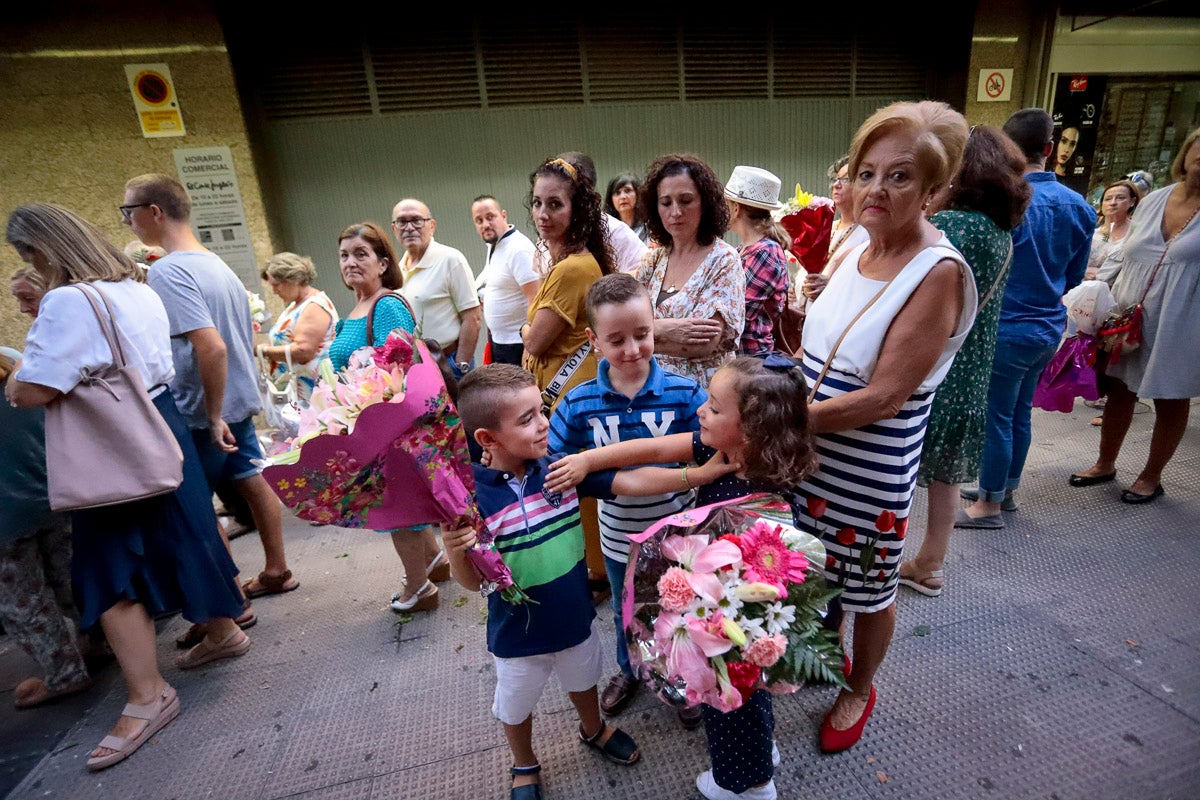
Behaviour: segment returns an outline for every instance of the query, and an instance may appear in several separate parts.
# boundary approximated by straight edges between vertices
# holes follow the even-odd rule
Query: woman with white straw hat
[[[745,275],[745,324],[739,344],[740,353],[747,355],[765,355],[776,349],[772,331],[774,319],[781,313],[787,299],[788,275],[785,247],[790,244],[790,238],[772,219],[771,212],[784,207],[778,200],[781,180],[769,171],[752,166],[736,166],[723,192],[730,208],[729,229],[737,236],[741,245],[739,251]]]

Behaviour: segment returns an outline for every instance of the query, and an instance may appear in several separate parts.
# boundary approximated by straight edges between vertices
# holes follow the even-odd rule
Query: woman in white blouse
[[[1111,285],[1116,278],[1119,262],[1114,262],[1102,277],[1100,270],[1109,254],[1119,251],[1124,243],[1134,211],[1141,199],[1141,193],[1135,184],[1128,180],[1123,179],[1110,184],[1104,191],[1101,202],[1101,215],[1094,235],[1085,275],[1088,280],[1099,278],[1105,280]]]
[[[176,660],[184,670],[221,658],[245,654],[251,642],[232,620],[242,613],[243,602],[236,581],[237,570],[220,539],[208,489],[192,439],[166,385],[173,375],[167,315],[159,296],[145,284],[144,273],[87,222],[63,207],[40,203],[17,208],[7,222],[6,237],[21,258],[38,272],[48,289],[26,341],[23,361],[5,387],[9,402],[20,407],[49,406],[72,392],[85,372],[107,367],[114,359],[86,293],[102,293],[113,309],[117,334],[128,363],[137,368],[157,409],[169,426],[184,455],[183,482],[175,492],[143,500],[72,512],[73,548],[72,577],[84,630],[99,622],[116,655],[128,687],[128,704],[112,729],[86,761],[89,770],[103,769],[124,759],[179,714],[179,699],[158,670],[153,617],[177,610],[194,623],[206,623],[206,638]]]

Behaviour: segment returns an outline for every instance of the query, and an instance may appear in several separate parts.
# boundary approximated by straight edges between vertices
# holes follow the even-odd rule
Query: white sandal
[[[438,603],[438,590],[432,581],[426,580],[422,587],[407,600],[401,600],[401,593],[396,593],[392,598],[389,608],[398,613],[403,613],[411,611],[425,611],[437,609]]]
[[[943,593],[944,585],[944,580],[942,586],[930,587],[924,583],[933,578],[944,579],[944,570],[939,569],[924,573],[920,579],[903,577],[902,573],[899,579],[899,583],[927,597],[938,597]]]
[[[108,734],[97,746],[115,751],[107,755],[87,758],[86,766],[89,771],[97,771],[111,766],[125,759],[142,746],[146,741],[178,716],[180,709],[180,705],[176,692],[170,685],[166,685],[156,702],[144,705],[126,704],[121,715],[133,718],[147,720],[147,724],[137,736],[129,739]]]

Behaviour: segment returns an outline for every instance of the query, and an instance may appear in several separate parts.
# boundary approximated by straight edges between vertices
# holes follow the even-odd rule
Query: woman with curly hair
[[[900,565],[900,583],[930,598],[941,595],[943,587],[943,567],[958,506],[958,485],[978,477],[987,409],[986,393],[978,390],[990,380],[1002,296],[1007,280],[1012,241],[1010,231],[1021,222],[1032,191],[1023,176],[1025,162],[1019,148],[999,129],[981,125],[972,129],[964,153],[963,164],[949,191],[934,201],[939,210],[930,218],[971,265],[980,301],[975,324],[937,392],[929,418],[917,483],[929,489],[926,535],[916,558]]]
[[[573,387],[596,376],[597,361],[591,357],[587,335],[586,295],[592,284],[600,277],[614,272],[613,257],[602,227],[600,197],[588,175],[562,157],[545,161],[530,176],[531,191],[526,202],[539,235],[544,263],[550,263],[549,271],[528,311],[528,322],[519,329],[525,352],[523,364],[535,376],[546,406],[552,410],[563,395]]]
[[[723,187],[709,166],[696,156],[674,154],[661,157],[650,166],[641,194],[652,238],[662,246],[647,253],[635,276],[649,291],[655,309],[655,351],[662,366],[707,387],[715,371],[735,356],[745,321],[745,279],[741,260],[736,250],[720,238],[728,227],[730,214]]]

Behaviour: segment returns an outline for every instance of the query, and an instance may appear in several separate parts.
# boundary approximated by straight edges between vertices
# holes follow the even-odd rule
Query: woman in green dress
[[[930,416],[917,483],[928,489],[928,513],[926,533],[918,555],[900,566],[900,583],[933,598],[943,591],[943,567],[958,505],[958,484],[976,479],[983,443],[987,393],[979,389],[989,381],[996,344],[998,318],[1008,272],[1012,229],[1020,223],[1032,192],[1023,176],[1024,160],[1017,146],[999,129],[984,125],[972,127],[960,173],[937,204],[941,209],[929,220],[944,233],[972,267],[980,300],[975,324],[936,395]]]

